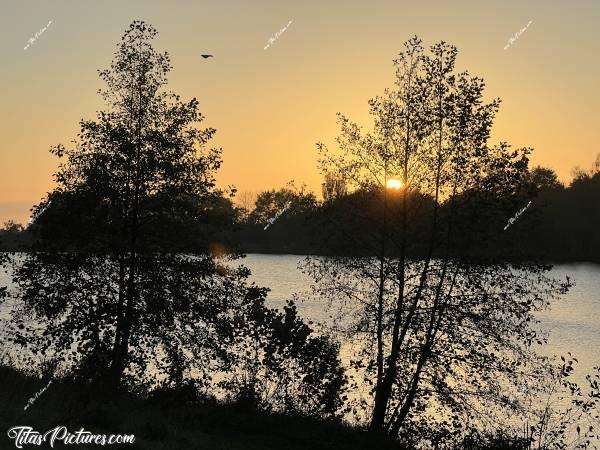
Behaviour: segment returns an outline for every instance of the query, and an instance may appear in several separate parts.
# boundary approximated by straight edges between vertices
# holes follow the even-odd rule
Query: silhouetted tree
[[[570,353],[560,357],[560,362],[549,367],[548,376],[540,379],[542,399],[531,399],[527,392],[523,392],[522,396],[530,399],[531,408],[527,411],[527,423],[530,428],[526,430],[530,443],[528,448],[550,450],[557,449],[598,449],[597,445],[600,441],[600,428],[598,420],[600,419],[600,367],[595,367],[592,373],[585,376],[585,383],[576,383],[572,378],[577,361]]]
[[[247,191],[242,191],[236,195],[236,201],[239,206],[242,210],[242,217],[245,221],[249,216],[252,211],[253,211],[257,197],[257,195],[255,192]]]
[[[249,222],[259,225],[268,225],[276,216],[278,221],[281,219],[304,215],[313,211],[317,204],[316,198],[314,193],[307,191],[305,186],[301,186],[298,190],[291,181],[286,187],[278,190],[263,191],[257,195],[254,209],[249,216]]]
[[[322,185],[322,193],[324,202],[329,202],[340,198],[347,195],[347,188],[345,180],[338,174],[330,172],[326,172],[324,176],[324,181]]]
[[[5,222],[3,227],[0,231],[0,250],[11,251],[21,250],[29,244],[29,236],[26,235],[26,230],[24,226],[13,221],[11,220]]]
[[[371,408],[369,417],[371,429],[400,437],[408,444],[422,443],[428,429],[456,436],[488,420],[506,404],[497,390],[498,382],[511,389],[539,369],[539,360],[529,347],[532,342],[543,341],[529,325],[535,321],[533,312],[546,307],[547,301],[563,292],[568,286],[545,276],[548,267],[534,263],[508,264],[513,244],[508,240],[519,235],[512,230],[502,233],[507,220],[514,214],[514,205],[523,205],[529,149],[513,150],[506,144],[488,146],[489,133],[500,100],[483,103],[484,80],[454,71],[456,48],[443,42],[433,45],[427,55],[418,38],[412,38],[395,62],[397,91],[386,90],[384,95],[369,102],[374,121],[373,132],[363,132],[357,125],[340,115],[339,151],[331,152],[321,143],[322,165],[326,171],[339,171],[357,191],[377,193],[372,202],[380,205],[378,221],[371,224],[371,236],[350,236],[352,246],[366,249],[373,258],[308,258],[306,270],[316,278],[315,294],[338,306],[359,350],[351,366],[373,388],[372,397],[364,400],[362,408]],[[335,222],[340,235],[346,233],[346,222]],[[361,211],[353,208],[347,215],[361,215]],[[421,258],[410,258],[417,248]]]
[[[306,253],[312,246],[314,226],[311,221],[318,208],[318,203],[315,195],[307,190],[304,185],[297,189],[291,181],[283,189],[264,191],[258,194],[252,211],[247,217],[235,237],[236,241],[240,242],[244,251],[253,252],[276,253]]]
[[[71,151],[60,145],[50,151],[64,160],[55,176],[57,186],[37,208],[35,225],[38,242],[35,250],[17,270],[15,280],[22,290],[25,309],[46,322],[43,345],[20,333],[17,340],[26,340],[39,350],[51,348],[65,358],[96,362],[95,374],[108,377],[114,386],[119,386],[124,369],[143,369],[150,359],[149,352],[163,352],[164,360],[160,366],[167,372],[181,352],[182,334],[187,327],[197,328],[200,324],[217,332],[221,316],[241,293],[234,290],[240,274],[218,277],[216,261],[204,256],[192,259],[171,253],[183,246],[183,237],[198,230],[197,223],[216,196],[213,174],[221,163],[219,150],[204,148],[216,130],[193,128],[202,119],[196,98],[184,104],[175,94],[162,91],[171,67],[168,54],[155,52],[150,43],[157,34],[154,27],[135,20],[124,35],[110,68],[99,72],[107,87],[100,91],[109,109],[99,112],[96,120],[82,120],[78,144]]]
[[[580,170],[570,184],[566,187],[558,186],[551,181],[542,184],[536,193],[537,197],[534,201],[532,211],[536,215],[539,226],[534,234],[524,243],[524,247],[528,248],[529,252],[549,260],[600,261],[600,208],[598,208],[598,198],[600,198],[600,172]]]
[[[537,191],[548,189],[557,189],[564,188],[563,184],[559,181],[557,176],[554,170],[545,167],[537,166],[530,171],[530,180],[533,185]]]
[[[271,335],[279,332],[282,317],[264,307],[265,290],[246,283],[249,272],[245,267],[227,265],[238,256],[218,248],[219,229],[238,220],[231,201],[215,188],[214,174],[221,164],[220,150],[205,148],[216,130],[195,128],[202,119],[196,98],[184,103],[174,94],[162,91],[170,68],[169,55],[156,52],[151,45],[156,29],[140,21],[134,21],[125,33],[110,69],[99,72],[108,87],[101,92],[109,107],[94,120],[82,121],[78,141],[72,150],[59,145],[51,151],[63,160],[55,176],[56,186],[36,208],[31,231],[37,236],[32,252],[14,260],[17,307],[12,317],[13,341],[38,353],[51,354],[83,378],[106,381],[114,389],[126,380],[171,388],[195,380],[198,389],[216,389],[217,375],[233,370],[240,358],[239,337],[251,333],[244,326],[259,330],[247,316],[263,314],[260,330]],[[298,390],[312,393],[316,410],[332,412],[331,389],[321,389],[321,384],[338,373],[335,345],[305,329],[300,337],[290,333],[297,344],[292,350],[282,343],[283,357],[311,360],[314,370],[305,364],[296,372],[289,374]],[[307,327],[299,318],[292,317],[295,327]],[[264,347],[275,345],[258,336]]]
[[[282,312],[270,310],[257,301],[236,316],[235,323],[236,334],[233,344],[235,357],[233,359],[234,370],[230,371],[230,375],[222,382],[230,396],[243,405],[269,410],[283,411],[323,417],[336,416],[341,405],[341,392],[346,382],[344,370],[340,361],[338,345],[325,335],[316,335],[310,327],[300,318],[293,302],[289,301]]]

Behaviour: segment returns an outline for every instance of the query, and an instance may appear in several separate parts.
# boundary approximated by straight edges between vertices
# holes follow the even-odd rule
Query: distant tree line
[[[296,188],[292,182],[282,188],[264,191],[256,194],[246,191],[238,192],[235,198],[221,194],[214,196],[204,204],[202,217],[195,225],[195,231],[185,234],[185,246],[191,251],[190,241],[197,242],[194,247],[220,251],[241,251],[250,253],[340,255],[369,255],[368,251],[349,244],[351,236],[368,234],[381,215],[381,188],[350,190],[342,177],[328,172],[322,185],[322,201],[304,186]],[[497,229],[499,236],[506,237],[501,248],[505,255],[506,245],[515,240],[510,238],[516,233],[527,236],[511,256],[533,257],[556,262],[579,261],[600,262],[600,154],[590,170],[575,169],[572,181],[566,185],[559,181],[553,169],[538,166],[530,170],[527,182],[523,184],[522,204],[513,203],[511,212],[495,221],[489,222],[490,229]],[[34,229],[8,220],[0,231],[0,248],[6,251],[28,250]],[[388,208],[400,208],[400,196],[391,189]],[[504,231],[510,219],[530,201],[531,205]],[[426,220],[426,213],[411,218],[416,225]],[[432,199],[425,196],[419,200],[425,204]],[[344,235],[338,232],[340,223],[344,224]],[[415,250],[414,256],[419,256],[419,251]]]
[[[369,247],[358,248],[350,244],[359,236],[367,236],[379,222],[382,214],[381,187],[365,188],[350,191],[342,177],[327,172],[323,186],[321,202],[315,194],[304,189],[298,190],[288,186],[278,190],[260,192],[251,207],[242,208],[243,213],[237,215],[239,222],[232,241],[237,241],[243,251],[255,253],[283,253],[300,254],[373,256]],[[500,256],[528,258],[541,258],[548,261],[585,261],[600,262],[600,168],[597,161],[590,171],[576,170],[572,181],[567,186],[560,182],[552,169],[537,166],[529,171],[529,176],[522,182],[520,203],[510,199],[504,214],[488,221],[489,229],[497,231],[499,241],[494,244],[497,248],[481,247],[482,251]],[[426,222],[432,198],[425,195],[417,199],[422,206],[410,219],[416,227]],[[397,191],[388,188],[388,209],[395,210],[401,209],[401,198]],[[291,204],[266,231],[263,225],[287,204]],[[509,221],[530,202],[530,206],[505,230]],[[412,251],[414,257],[422,256],[425,249],[417,245]],[[489,212],[483,206],[475,214],[485,218]],[[398,230],[391,221],[388,225],[390,234]],[[510,242],[518,242],[518,246],[512,246]],[[503,201],[499,193],[497,201]]]

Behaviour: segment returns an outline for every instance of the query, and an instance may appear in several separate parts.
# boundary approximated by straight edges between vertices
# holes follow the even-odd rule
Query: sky
[[[573,167],[589,168],[599,152],[600,112],[594,105],[600,104],[600,1],[596,0],[473,0],[433,1],[375,0],[229,0],[209,1],[161,0],[0,0],[0,224],[10,219],[26,224],[30,208],[50,190],[57,161],[47,150],[58,143],[68,144],[77,136],[79,119],[92,119],[103,104],[96,91],[103,86],[96,71],[108,67],[118,42],[132,20],[141,19],[152,24],[160,32],[154,47],[170,54],[173,66],[168,86],[185,100],[196,96],[207,125],[218,129],[213,145],[223,148],[223,165],[216,178],[221,186],[234,185],[241,191],[257,191],[283,187],[290,179],[320,193],[321,177],[317,165],[316,142],[334,145],[337,134],[336,113],[341,112],[368,128],[371,122],[367,101],[394,84],[393,60],[409,37],[418,34],[428,46],[442,39],[459,47],[457,68],[486,79],[486,97],[503,99],[490,142],[506,141],[517,147],[533,147],[532,164],[552,167],[564,183],[570,180]],[[25,51],[29,39],[47,27]],[[213,59],[200,58],[203,53],[215,54]],[[507,48],[510,38],[521,35]],[[265,50],[271,37],[277,39]]]

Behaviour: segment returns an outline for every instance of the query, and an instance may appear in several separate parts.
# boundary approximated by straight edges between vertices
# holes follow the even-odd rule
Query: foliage
[[[326,172],[324,175],[324,181],[322,187],[323,200],[325,203],[333,201],[347,195],[347,188],[346,183],[342,175],[338,173],[332,172]]]
[[[184,104],[175,93],[163,92],[170,66],[169,55],[156,52],[150,44],[157,31],[143,22],[134,21],[124,35],[110,68],[99,72],[107,87],[99,92],[107,103],[107,110],[98,112],[96,120],[81,120],[78,141],[72,150],[59,145],[50,150],[63,161],[55,175],[56,188],[35,208],[33,230],[36,240],[33,250],[15,270],[15,283],[20,288],[23,302],[21,310],[16,312],[16,343],[31,345],[36,352],[51,349],[69,363],[94,362],[89,372],[118,387],[125,369],[138,376],[145,371],[150,355],[162,351],[165,360],[156,370],[168,373],[181,350],[184,326],[205,327],[206,333],[218,332],[227,310],[239,294],[234,285],[244,274],[219,275],[216,262],[209,257],[190,258],[172,253],[182,247],[182,237],[198,235],[199,218],[215,204],[214,173],[221,163],[219,150],[204,148],[216,131],[210,128],[199,130],[194,125],[203,120],[196,98]],[[42,339],[26,322],[31,319],[46,323]],[[186,239],[185,247],[202,250],[202,242]]]
[[[336,232],[350,240],[348,244],[373,257],[308,258],[305,268],[315,279],[315,294],[339,310],[340,324],[357,350],[351,365],[357,385],[371,385],[372,391],[347,406],[359,420],[367,420],[374,431],[387,433],[410,445],[426,446],[432,429],[436,434],[461,438],[493,424],[497,427],[512,407],[506,392],[542,374],[543,362],[532,350],[532,345],[545,341],[531,325],[535,323],[534,313],[547,307],[548,302],[566,291],[570,285],[547,277],[549,266],[526,262],[509,264],[509,260],[523,260],[519,244],[524,235],[514,231],[502,232],[507,220],[527,201],[529,148],[513,150],[505,142],[493,146],[487,143],[499,100],[483,102],[484,81],[465,72],[455,73],[456,48],[440,41],[426,52],[418,38],[412,38],[395,61],[397,87],[368,102],[375,122],[372,131],[365,131],[340,114],[341,133],[336,151],[318,143],[323,171],[340,173],[353,190],[353,198],[370,198],[366,209],[348,208],[344,221],[335,221]],[[348,229],[360,220],[370,224],[369,233],[353,234]],[[388,179],[400,180],[400,190],[386,188]]]
[[[238,213],[224,193],[215,188],[214,174],[221,164],[220,150],[205,148],[216,130],[196,128],[201,119],[196,98],[183,103],[176,94],[162,91],[170,68],[169,56],[155,51],[151,44],[157,30],[141,21],[134,21],[125,33],[110,69],[99,71],[108,88],[100,92],[107,103],[107,109],[98,113],[96,120],[84,120],[74,149],[56,146],[50,151],[63,160],[55,176],[56,186],[36,208],[31,231],[35,239],[31,252],[13,260],[16,307],[12,312],[12,341],[36,354],[50,355],[80,379],[96,382],[113,390],[124,386],[141,391],[156,388],[183,392],[190,389],[209,395],[246,354],[240,339],[252,336],[265,358],[259,362],[285,390],[272,403],[312,413],[333,414],[337,407],[337,394],[344,381],[337,359],[337,346],[322,336],[316,336],[290,306],[283,314],[267,309],[264,304],[266,290],[247,283],[249,270],[235,263],[239,255],[228,252],[219,235],[221,229],[236,222]],[[315,201],[309,194],[288,194],[304,209]]]
[[[25,249],[30,243],[29,237],[26,233],[26,228],[22,225],[10,220],[5,222],[3,228],[0,229],[0,252],[5,251],[12,252]],[[0,253],[0,255],[0,267],[3,261]]]
[[[98,433],[111,434],[115,433],[134,434],[136,446],[148,450],[199,449],[260,450],[330,450],[334,449],[355,450],[374,448],[381,450],[400,448],[396,443],[383,439],[375,439],[363,429],[349,426],[333,418],[328,420],[283,413],[243,410],[238,407],[208,398],[196,398],[192,396],[174,396],[169,392],[156,393],[149,397],[129,392],[121,392],[108,397],[81,380],[59,379],[53,381],[51,387],[26,411],[22,410],[28,399],[47,384],[47,380],[41,380],[37,374],[27,374],[10,367],[0,366],[0,384],[8,389],[0,389],[0,424],[6,429],[24,423],[41,432],[55,427],[58,421],[74,431],[82,428]],[[5,434],[2,446],[6,448],[15,447]]]
[[[570,449],[600,449],[600,367],[594,368],[594,372],[586,375],[586,385],[582,386],[572,380],[577,360],[572,355],[560,356],[561,363],[551,368],[549,376],[545,379],[541,394],[537,394],[536,398],[530,399],[531,404],[528,417],[529,429],[527,434],[531,442],[531,449],[557,450]]]
[[[295,412],[302,415],[323,416],[331,416],[337,413],[341,403],[340,394],[345,383],[345,374],[338,355],[339,347],[325,335],[316,335],[310,327],[299,317],[294,303],[290,300],[282,312],[265,308],[259,303],[250,303],[235,320],[236,335],[232,344],[234,375],[222,383],[239,403],[268,410]]]
[[[286,187],[278,190],[274,190],[264,191],[258,194],[253,211],[249,215],[249,222],[258,225],[265,225],[279,213],[281,215],[286,215],[280,218],[284,220],[310,213],[316,206],[316,196],[311,192],[307,191],[305,185],[301,186],[299,191],[291,181]]]
[[[294,253],[300,251],[304,251],[312,245],[314,227],[309,225],[318,207],[316,196],[303,185],[298,189],[291,181],[283,189],[265,191],[258,194],[253,208],[244,221],[240,230],[235,235],[234,239],[242,244],[245,251],[251,252],[256,250],[267,253],[272,252],[275,247],[279,253]]]

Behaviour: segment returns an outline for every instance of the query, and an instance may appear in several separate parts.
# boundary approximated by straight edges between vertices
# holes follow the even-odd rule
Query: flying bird
[[[205,59],[212,57],[214,56],[211,54],[202,54],[201,56]]]

